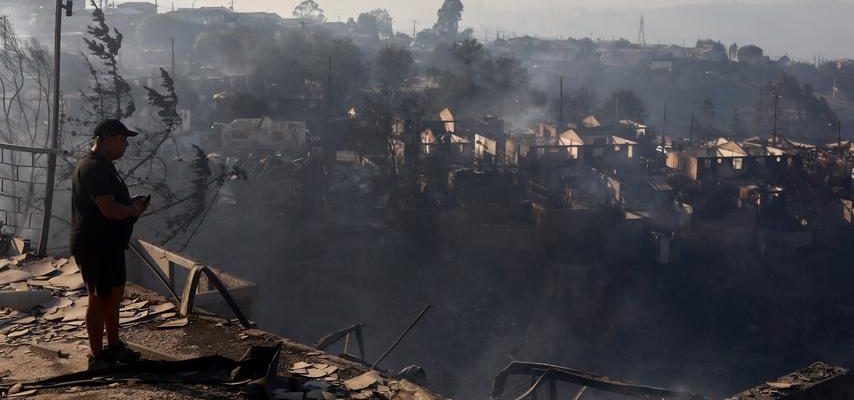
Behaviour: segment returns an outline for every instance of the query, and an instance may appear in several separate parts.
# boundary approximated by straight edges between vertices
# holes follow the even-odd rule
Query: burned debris
[[[577,387],[573,399],[578,400],[583,398],[589,388],[618,394],[628,397],[640,399],[666,399],[689,400],[704,400],[702,396],[659,388],[631,384],[586,372],[560,366],[540,363],[522,362],[514,361],[497,374],[494,380],[491,398],[495,400],[508,399],[520,400],[529,398],[533,399],[537,398],[537,393],[544,393],[547,389],[547,399],[554,400],[561,398],[568,398],[569,394],[559,393],[557,382],[569,383]],[[508,381],[518,376],[533,382],[530,387],[523,387],[520,395],[513,397],[506,393]]]
[[[147,256],[132,264],[131,273],[163,294],[133,285],[129,297],[122,302],[120,323],[128,330],[130,346],[144,353],[148,360],[96,371],[80,372],[76,366],[83,365],[78,349],[87,338],[82,321],[88,299],[74,258],[38,258],[27,253],[2,260],[0,300],[0,358],[17,360],[22,365],[35,365],[35,369],[14,368],[0,375],[0,393],[15,397],[49,393],[89,393],[98,397],[121,386],[130,392],[166,386],[203,386],[212,394],[275,399],[385,399],[398,398],[440,399],[410,381],[423,376],[417,369],[391,374],[372,369],[365,361],[335,357],[246,326],[240,307],[247,304],[246,284],[218,271],[205,269],[193,261],[143,242],[134,244],[135,251]],[[238,317],[230,320],[193,307],[194,299],[209,308],[229,310]],[[171,288],[177,268],[188,268],[187,281],[181,291]],[[355,330],[361,340],[360,325],[322,340],[317,346],[321,348]],[[177,300],[181,307],[163,297],[180,292]],[[219,301],[209,298],[215,291]]]
[[[777,379],[747,390],[732,397],[727,400],[749,400],[798,399],[837,398],[844,398],[850,395],[854,382],[854,377],[847,369],[820,362],[817,362],[805,368],[783,376]]]

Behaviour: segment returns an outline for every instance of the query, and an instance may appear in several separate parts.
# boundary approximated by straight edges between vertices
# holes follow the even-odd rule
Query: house
[[[705,179],[755,178],[760,177],[772,179],[780,176],[796,154],[794,152],[770,146],[745,141],[741,143],[720,138],[703,144],[679,150],[672,149],[666,152],[666,165],[693,181],[701,181]]]
[[[648,126],[644,124],[630,120],[620,120],[618,128],[620,129],[620,136],[633,138],[638,139],[646,136],[647,132]]]
[[[200,8],[181,8],[165,14],[183,21],[201,25],[212,25],[236,22],[237,18],[235,13],[227,7],[202,7]]]
[[[222,149],[229,152],[244,153],[264,150],[271,152],[280,151],[297,153],[303,150],[306,140],[306,125],[304,121],[277,121],[268,117],[249,119],[236,119],[222,128]]]
[[[276,13],[262,12],[242,12],[236,14],[236,21],[238,25],[247,26],[279,25],[283,22],[283,18]]]
[[[117,4],[114,8],[110,9],[119,11],[123,13],[134,14],[156,14],[158,6],[154,3],[144,2],[126,2]]]
[[[650,71],[659,71],[672,72],[673,68],[673,62],[668,60],[669,61],[659,60],[653,60],[649,65]]]
[[[711,44],[704,44],[694,50],[694,58],[702,61],[717,62],[722,62],[727,60],[728,56],[725,50],[722,46]]]
[[[673,45],[669,45],[654,50],[654,54],[657,59],[666,60],[676,60],[687,59],[691,57],[691,50],[680,46]]]
[[[437,134],[431,129],[427,128],[421,134],[421,153],[422,157],[438,157],[446,164],[469,166],[473,160],[474,151],[474,147],[472,142],[466,138],[453,133]]]

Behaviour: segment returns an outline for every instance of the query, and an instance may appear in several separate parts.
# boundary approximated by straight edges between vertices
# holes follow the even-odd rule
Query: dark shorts
[[[89,293],[101,297],[109,296],[113,288],[121,287],[125,285],[126,281],[126,267],[124,250],[109,250],[99,249],[91,251],[81,251],[75,252],[74,256],[81,272]]]

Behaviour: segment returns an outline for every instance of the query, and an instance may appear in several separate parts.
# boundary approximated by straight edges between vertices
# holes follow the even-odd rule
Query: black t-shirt
[[[84,251],[101,250],[122,250],[127,248],[132,232],[132,226],[135,218],[130,218],[123,220],[112,220],[105,217],[98,208],[94,198],[106,195],[113,195],[117,202],[126,205],[133,205],[127,187],[111,161],[90,151],[87,156],[80,160],[72,176],[72,222],[70,238],[70,246],[72,253]]]

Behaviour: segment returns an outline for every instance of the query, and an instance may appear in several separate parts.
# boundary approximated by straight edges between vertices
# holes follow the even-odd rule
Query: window
[[[710,168],[712,165],[712,160],[708,159],[705,159],[704,162],[704,167],[706,168]]]
[[[628,158],[633,158],[633,146],[628,146],[627,155]]]
[[[732,161],[732,165],[735,170],[741,170],[743,166],[743,159],[741,158],[733,158]]]

